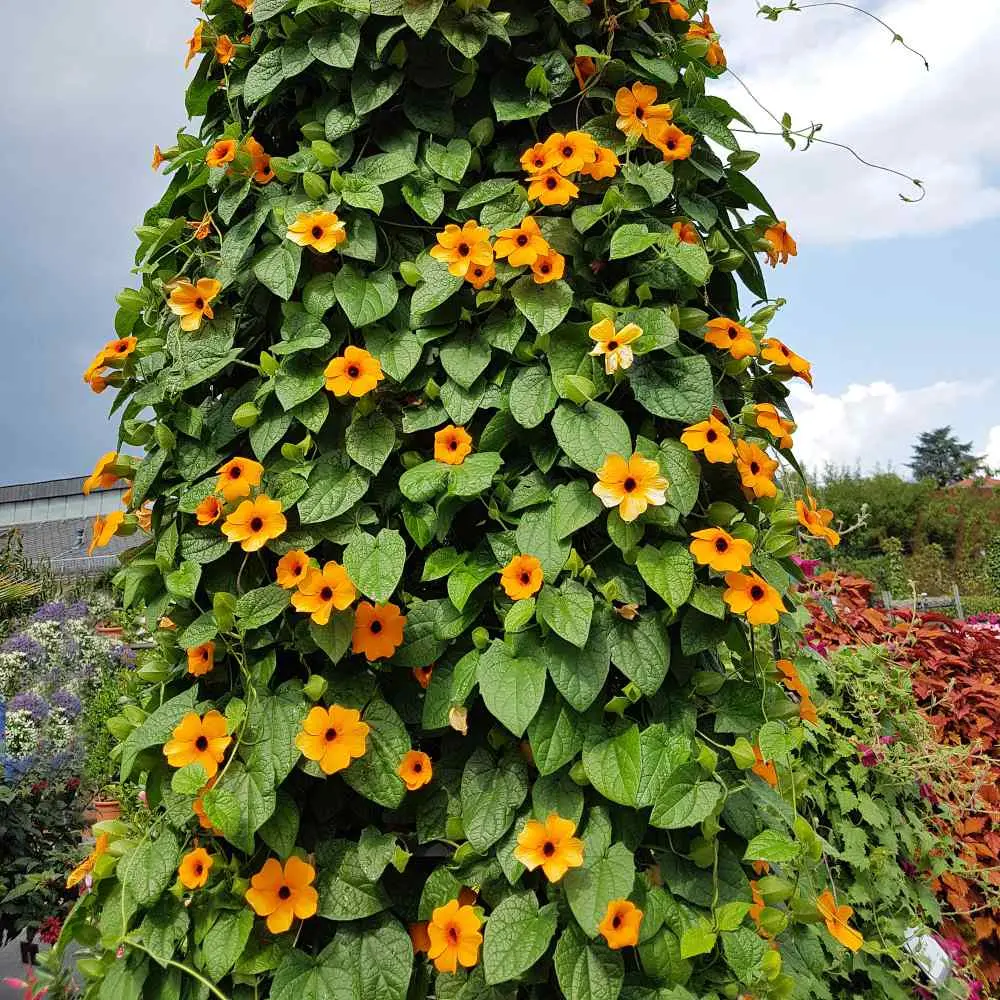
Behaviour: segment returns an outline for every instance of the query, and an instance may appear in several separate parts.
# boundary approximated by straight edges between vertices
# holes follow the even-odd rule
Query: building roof
[[[952,484],[949,488],[976,488],[983,489],[1000,488],[1000,478],[988,477],[972,477],[964,479]]]
[[[84,481],[84,477],[70,477],[67,478],[30,483],[0,486],[0,504],[12,503],[19,501],[71,496],[77,496],[81,494]]]
[[[140,532],[127,536],[113,538],[107,547],[95,551],[94,556],[88,556],[87,550],[91,539],[92,518],[73,518],[64,520],[21,525],[8,529],[0,529],[0,535],[6,530],[16,531],[20,535],[25,555],[33,562],[48,561],[53,571],[60,574],[72,575],[100,573],[118,566],[120,553],[143,541],[145,536]]]

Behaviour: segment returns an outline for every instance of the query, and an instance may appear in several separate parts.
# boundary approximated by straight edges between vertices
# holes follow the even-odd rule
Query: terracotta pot
[[[95,799],[92,803],[89,811],[93,817],[92,822],[98,822],[119,819],[122,811],[119,801],[112,799]]]
[[[119,626],[107,625],[95,625],[95,632],[99,635],[110,637],[121,637],[124,631],[123,627]]]

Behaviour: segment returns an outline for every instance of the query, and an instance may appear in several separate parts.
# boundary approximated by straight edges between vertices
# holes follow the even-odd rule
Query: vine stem
[[[157,955],[144,945],[130,938],[125,938],[124,943],[143,952],[160,964],[179,969],[198,981],[210,991],[219,1000],[232,1000],[196,970],[185,964],[172,959]]]

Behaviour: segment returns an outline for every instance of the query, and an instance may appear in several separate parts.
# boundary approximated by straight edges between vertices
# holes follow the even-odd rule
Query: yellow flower
[[[752,772],[766,782],[773,788],[777,788],[779,783],[777,772],[773,762],[765,759],[758,744],[753,749],[755,760],[755,764],[751,767]]]
[[[720,317],[707,322],[705,337],[706,342],[720,349],[727,350],[734,359],[738,360],[758,354],[758,348],[751,331],[747,327],[725,317]]]
[[[731,430],[713,412],[707,420],[690,426],[681,434],[681,442],[692,452],[703,452],[706,460],[711,463],[731,463],[736,456],[736,449],[731,438]]]
[[[435,433],[434,444],[434,456],[435,460],[451,465],[460,465],[472,451],[472,437],[462,428],[450,424]]]
[[[616,174],[620,165],[620,161],[614,151],[605,147],[597,147],[595,161],[583,166],[580,172],[591,179],[597,180],[613,178]]]
[[[202,764],[208,778],[214,778],[231,742],[226,718],[213,708],[202,717],[194,712],[189,712],[173,730],[172,738],[163,745],[163,752],[170,767],[180,768],[196,762]]]
[[[437,243],[429,252],[432,257],[448,264],[449,273],[455,276],[464,278],[472,265],[477,264],[483,266],[493,263],[493,249],[490,243],[490,229],[481,226],[473,220],[469,220],[461,228],[454,224],[447,225],[444,231],[436,235]]]
[[[662,476],[657,462],[645,458],[637,452],[628,459],[616,454],[610,455],[597,472],[598,481],[591,490],[607,508],[617,507],[623,521],[630,522],[639,517],[650,505],[659,506],[666,502],[665,492],[669,484],[666,478]]]
[[[364,756],[367,748],[367,739],[370,729],[369,725],[360,719],[360,711],[332,704],[329,709],[319,706],[313,707],[309,712],[295,741],[295,745],[307,759],[317,762],[325,774],[330,775],[346,769],[352,760]]]
[[[218,37],[215,48],[215,54],[218,61],[221,65],[227,65],[232,59],[235,53],[235,46],[228,35],[223,34]]]
[[[465,280],[477,290],[482,289],[494,279],[496,275],[496,269],[494,263],[490,262],[489,264],[481,264],[475,263],[470,266],[465,276]]]
[[[204,848],[198,847],[183,856],[178,871],[179,878],[183,886],[190,890],[201,888],[207,883],[214,859]]]
[[[348,346],[342,355],[332,359],[326,367],[324,372],[326,389],[338,397],[349,395],[356,398],[365,395],[376,387],[385,377],[379,360],[366,350],[355,346]]]
[[[528,820],[518,837],[514,857],[531,872],[540,866],[549,882],[559,882],[569,869],[582,866],[584,857],[584,842],[575,836],[575,823],[571,820],[561,818],[557,813],[551,813],[544,823],[532,819]]]
[[[643,911],[626,899],[619,899],[609,902],[605,915],[597,928],[613,951],[638,944],[640,927],[644,915]]]
[[[751,564],[753,546],[749,541],[735,538],[723,529],[716,527],[696,531],[692,533],[693,540],[689,547],[692,554],[698,564],[707,565],[713,570],[723,573],[741,570]]]
[[[276,581],[281,588],[288,589],[296,589],[305,578],[309,567],[309,558],[304,550],[291,550],[279,559],[276,569]]]
[[[167,159],[163,155],[160,148],[157,143],[154,147],[151,166],[154,171],[158,170],[159,166]]]
[[[264,148],[252,135],[245,140],[244,148],[251,158],[251,171],[253,179],[258,183],[264,185],[274,179],[274,172],[271,166],[271,158]]]
[[[204,22],[198,20],[192,36],[188,41],[188,49],[183,68],[187,69],[196,54],[202,50],[202,38],[204,27]]]
[[[352,653],[363,654],[369,663],[377,660],[391,657],[402,643],[407,616],[402,615],[398,606],[392,603],[377,606],[367,602],[361,602],[356,609],[352,638]]]
[[[776,661],[775,666],[782,676],[781,683],[799,697],[799,715],[802,720],[818,724],[818,712],[809,690],[801,679],[793,662],[789,660],[781,659]]]
[[[727,587],[723,597],[733,613],[745,616],[751,625],[776,624],[785,607],[778,591],[756,573],[744,574],[734,572],[725,574],[725,580]]]
[[[612,319],[605,319],[591,326],[588,336],[597,343],[590,353],[591,356],[603,356],[606,374],[613,374],[619,369],[628,369],[633,364],[634,354],[630,345],[644,334],[640,326],[634,323],[628,324],[617,332]]]
[[[283,933],[290,928],[294,919],[308,919],[316,914],[318,907],[318,893],[312,884],[317,874],[312,866],[293,855],[288,859],[283,868],[279,861],[272,858],[267,860],[261,870],[251,878],[251,887],[245,894],[245,898],[257,914],[265,917],[268,930],[274,934]]]
[[[780,369],[791,371],[795,375],[803,379],[811,387],[813,383],[810,363],[804,358],[792,351],[777,338],[768,338],[762,341],[761,359],[770,362]]]
[[[202,676],[210,672],[214,667],[215,644],[211,640],[187,650],[187,672],[193,676]]]
[[[726,63],[725,54],[718,40],[718,35],[706,13],[700,22],[692,22],[685,37],[689,40],[704,39],[708,41],[709,45],[705,58],[708,65],[712,67],[725,67]]]
[[[767,228],[764,233],[764,238],[770,243],[771,247],[767,252],[768,260],[771,266],[775,267],[778,263],[787,264],[790,257],[797,256],[797,243],[787,230],[787,225],[785,221],[781,221]]]
[[[654,86],[637,82],[630,88],[622,87],[616,92],[615,104],[618,115],[616,126],[631,139],[637,139],[645,136],[651,122],[668,123],[672,118],[672,111],[669,105],[657,105],[658,92]]]
[[[587,165],[595,162],[597,157],[597,143],[588,133],[580,131],[572,131],[567,134],[555,133],[548,138],[544,144],[556,157],[555,169],[564,177],[580,171]]]
[[[206,156],[206,163],[209,167],[214,168],[220,167],[227,163],[234,161],[237,153],[238,145],[236,139],[224,139],[215,143]]]
[[[415,791],[427,784],[432,780],[433,771],[431,758],[422,751],[411,750],[406,753],[397,769],[397,774],[403,781],[409,791]]]
[[[546,143],[537,143],[523,153],[520,159],[520,163],[524,171],[530,175],[540,174],[555,168],[559,161],[559,153]]]
[[[287,229],[286,236],[290,241],[300,246],[313,248],[319,253],[327,253],[346,241],[347,237],[345,225],[334,212],[317,210],[298,214],[295,220]]]
[[[201,278],[195,284],[186,279],[180,279],[173,283],[169,298],[169,307],[174,314],[180,317],[180,328],[186,332],[193,332],[200,328],[203,318],[214,319],[214,313],[210,304],[218,295],[221,290],[221,283],[215,279]]]
[[[482,922],[472,906],[460,904],[458,900],[451,900],[443,906],[435,908],[432,913],[432,918],[427,927],[428,943],[427,953],[439,972],[455,974],[459,965],[466,968],[472,968],[477,964],[483,939],[481,931]]]
[[[88,550],[88,555],[92,555],[95,549],[106,547],[117,533],[123,522],[125,515],[123,511],[116,510],[104,515],[99,515],[93,520],[91,541]]]
[[[657,121],[650,124],[647,134],[648,139],[661,153],[665,162],[687,159],[691,155],[694,139],[672,123]]]
[[[565,258],[554,249],[549,248],[547,252],[537,258],[531,266],[534,281],[538,284],[545,284],[562,278],[565,270]]]
[[[135,351],[138,341],[135,336],[120,338],[107,342],[101,352],[105,363],[110,365],[116,362],[123,362]]]
[[[813,496],[808,495],[808,506],[800,499],[796,501],[796,510],[799,524],[814,536],[826,540],[831,548],[840,544],[840,534],[829,526],[833,518],[833,511],[823,508],[818,508],[817,502]]]
[[[549,247],[533,217],[528,214],[517,227],[500,231],[494,248],[497,259],[507,258],[510,265],[516,267],[533,265],[537,259],[549,252]]]
[[[529,180],[528,198],[532,200],[538,200],[545,206],[561,205],[567,205],[571,200],[579,195],[579,189],[577,185],[562,175],[555,169],[549,169],[542,173],[532,176]]]
[[[852,908],[846,905],[838,906],[832,892],[826,889],[819,897],[817,901],[817,910],[823,918],[828,931],[841,944],[853,952],[857,952],[864,944],[864,937],[848,923],[854,912]]]
[[[778,467],[778,462],[770,459],[759,446],[740,440],[737,444],[737,453],[736,466],[743,486],[757,497],[775,497],[777,489],[772,476]]]
[[[677,237],[679,242],[691,245],[699,245],[700,239],[697,230],[692,224],[686,221],[677,221],[672,224],[671,228],[673,232]]]
[[[97,862],[107,851],[109,846],[109,838],[107,834],[100,834],[96,839],[94,848],[91,852],[67,877],[66,888],[72,888],[93,872]]]
[[[754,404],[753,411],[754,419],[757,426],[771,433],[776,440],[777,447],[783,449],[789,449],[793,446],[792,433],[796,430],[796,425],[793,421],[783,418],[773,404],[768,403]]]
[[[501,584],[507,596],[515,601],[529,598],[540,590],[543,580],[543,574],[540,561],[534,556],[526,554],[513,557],[501,573]]]
[[[203,240],[207,238],[211,235],[213,226],[213,218],[211,212],[206,211],[201,220],[192,220],[187,223],[188,227],[194,230],[193,235],[196,240]]]
[[[219,476],[216,492],[221,494],[228,503],[250,495],[251,489],[260,485],[264,469],[260,463],[246,458],[237,457],[230,460],[217,469]]]
[[[119,456],[117,452],[112,451],[101,456],[90,475],[84,480],[81,490],[84,495],[88,495],[93,489],[105,489],[114,486],[122,477],[111,469],[118,464]]]
[[[287,527],[287,521],[282,512],[282,504],[262,494],[253,499],[243,501],[236,510],[227,517],[221,529],[231,543],[240,542],[243,550],[247,552],[258,551],[271,540],[283,534]]]
[[[327,624],[334,609],[341,611],[349,607],[357,597],[357,592],[344,567],[334,561],[328,561],[321,571],[317,569],[310,570],[291,599],[292,605],[296,610],[310,614],[312,621],[321,626]]]
[[[223,515],[224,511],[223,506],[218,497],[211,495],[200,502],[194,510],[197,524],[201,526],[207,526],[216,523]]]

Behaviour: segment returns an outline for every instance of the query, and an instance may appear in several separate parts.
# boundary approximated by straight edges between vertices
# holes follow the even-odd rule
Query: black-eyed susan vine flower
[[[456,898],[433,910],[432,916],[426,927],[427,937],[427,954],[439,972],[455,974],[459,966],[472,969],[478,962],[480,948],[483,942],[482,921],[471,905],[461,905]]]
[[[665,162],[688,159],[692,153],[694,138],[674,124],[669,122],[655,121],[649,127],[646,133],[647,140],[660,151]]]
[[[232,502],[241,498],[250,496],[252,489],[260,485],[264,470],[263,465],[255,460],[241,457],[237,457],[228,461],[217,469],[218,475],[216,490],[227,502]]]
[[[236,52],[236,47],[228,35],[223,34],[219,36],[216,42],[214,50],[216,58],[221,65],[228,65],[232,60]]]
[[[677,237],[679,242],[691,245],[697,245],[701,242],[697,229],[689,222],[682,220],[672,223],[671,230]]]
[[[607,508],[617,507],[620,518],[626,522],[634,521],[651,506],[659,506],[665,504],[668,481],[662,474],[658,463],[641,455],[637,452],[627,459],[620,455],[610,455],[597,472],[598,481],[591,490]]]
[[[824,508],[819,508],[816,500],[811,494],[807,494],[806,503],[801,499],[796,500],[796,510],[798,522],[810,535],[825,540],[831,548],[836,547],[840,542],[840,534],[830,526],[834,516],[831,510]]]
[[[532,264],[531,269],[534,282],[538,284],[544,284],[561,279],[565,272],[565,258],[558,252],[550,247],[545,254],[538,256]]]
[[[706,323],[705,341],[720,349],[728,351],[734,359],[741,360],[747,357],[755,356],[760,352],[752,333],[748,328],[733,320],[723,317],[718,317]]]
[[[117,510],[104,515],[98,515],[92,523],[92,532],[91,539],[88,549],[88,555],[92,555],[96,549],[106,547],[119,531],[125,520],[125,512]]]
[[[702,452],[706,460],[711,463],[732,463],[736,456],[736,445],[732,439],[730,428],[713,412],[707,420],[691,425],[682,432],[680,440],[691,452]]]
[[[621,898],[610,901],[604,916],[597,928],[611,950],[619,950],[626,947],[633,947],[638,944],[640,929],[644,914],[642,910],[629,900]]]
[[[850,906],[844,905],[838,905],[832,891],[824,890],[817,899],[817,910],[824,921],[828,931],[834,939],[853,952],[860,950],[864,943],[863,935],[848,924],[854,912]]]
[[[118,451],[106,452],[99,458],[91,473],[83,482],[81,492],[85,495],[96,489],[107,489],[113,487],[123,478],[119,470],[120,458]]]
[[[281,502],[261,494],[252,500],[245,500],[233,512],[228,515],[222,527],[222,532],[231,543],[239,542],[244,552],[252,552],[260,550],[270,541],[281,536],[287,528],[287,522]]]
[[[778,467],[778,462],[770,458],[758,445],[745,441],[738,441],[736,445],[736,465],[743,487],[756,497],[774,497],[778,491],[773,476]]]
[[[226,718],[213,708],[202,716],[194,712],[187,713],[173,731],[172,738],[163,745],[163,752],[170,767],[181,768],[193,763],[200,763],[209,779],[218,774],[218,765],[223,761],[226,752],[232,741]]]
[[[435,460],[451,465],[460,465],[472,451],[472,438],[463,427],[458,427],[450,424],[435,433],[434,444],[434,456]]]
[[[370,662],[391,657],[402,643],[407,618],[401,612],[398,606],[392,603],[376,605],[363,601],[356,607],[352,638],[352,653],[361,654]]]
[[[214,168],[221,167],[235,160],[238,150],[238,142],[234,139],[223,139],[215,143],[208,152],[206,156],[206,163],[209,167]]]
[[[674,115],[669,104],[657,104],[658,96],[657,88],[649,84],[638,82],[629,87],[620,87],[616,94],[615,105],[618,116],[616,123],[618,129],[630,139],[636,140],[646,137],[652,122],[669,123]]]
[[[796,428],[795,422],[781,416],[774,404],[768,403],[760,403],[753,406],[753,419],[757,427],[767,431],[773,436],[777,447],[781,449],[791,449],[793,445],[792,435]]]
[[[584,862],[584,842],[575,836],[576,824],[571,820],[551,812],[544,822],[529,819],[517,838],[517,846],[514,851],[514,857],[530,871],[541,868],[548,882],[559,882],[570,869],[582,866]]]
[[[629,323],[617,330],[613,321],[606,318],[591,326],[588,337],[596,342],[594,348],[589,352],[592,356],[603,357],[605,372],[612,375],[620,369],[624,370],[630,368],[634,360],[634,353],[631,345],[643,335],[643,329],[635,323]]]
[[[436,243],[429,251],[432,257],[447,264],[449,273],[456,277],[465,278],[470,268],[474,265],[486,266],[493,263],[494,252],[490,239],[491,233],[489,229],[480,225],[474,220],[469,220],[461,227],[454,224],[447,225],[444,231],[437,234]]]
[[[343,354],[332,359],[324,370],[325,388],[338,397],[350,396],[358,398],[372,391],[385,378],[380,361],[365,349],[353,345],[347,347]]]
[[[223,516],[225,511],[222,501],[216,495],[209,495],[202,500],[196,507],[194,512],[197,524],[200,526],[208,526],[217,523]]]
[[[352,605],[357,596],[357,591],[343,566],[334,561],[328,561],[321,570],[315,569],[308,571],[304,579],[299,582],[297,591],[292,595],[291,603],[296,610],[309,614],[313,622],[321,626],[327,624],[333,611],[343,611]]]
[[[66,882],[66,888],[73,888],[93,872],[99,860],[108,852],[110,845],[110,839],[108,833],[101,833],[96,837],[94,847],[88,855],[68,876]]]
[[[723,595],[724,600],[734,614],[743,615],[751,625],[776,624],[781,613],[785,610],[781,594],[757,573],[742,574],[736,571],[725,575],[726,590]]]
[[[740,571],[751,564],[753,547],[749,541],[732,536],[722,528],[714,527],[693,532],[689,548],[696,562],[700,565],[706,565],[714,571],[723,573]]]
[[[279,560],[276,567],[276,583],[284,589],[295,590],[305,578],[310,568],[310,558],[304,550],[294,549],[284,554]]]
[[[426,752],[415,750],[410,750],[405,754],[398,767],[396,773],[404,783],[408,791],[416,791],[430,783],[433,777],[433,767],[431,759]]]
[[[275,935],[289,930],[295,919],[305,920],[315,915],[318,908],[318,893],[313,884],[317,874],[313,866],[293,854],[283,865],[277,859],[269,858],[258,873],[251,878],[251,887],[245,892],[245,898],[258,916],[265,917],[268,930]]]
[[[566,134],[554,133],[546,139],[545,144],[552,152],[554,156],[555,169],[563,176],[570,176],[583,170],[585,166],[595,163],[597,156],[598,144],[588,133],[580,131],[572,131]]]
[[[180,328],[186,332],[193,332],[200,329],[203,319],[214,319],[214,313],[211,304],[219,294],[222,287],[220,282],[213,278],[201,278],[193,283],[187,279],[179,279],[171,284],[168,303],[172,312],[180,318]]]
[[[311,248],[319,253],[328,253],[347,241],[346,225],[335,212],[319,210],[298,214],[286,232],[286,239],[300,246]]]
[[[560,174],[557,169],[551,168],[539,174],[532,175],[529,179],[528,197],[532,200],[537,200],[546,206],[564,206],[579,195],[579,187],[566,177]]]
[[[183,68],[187,69],[194,58],[198,53],[202,51],[203,43],[204,22],[199,20],[196,24],[192,37],[188,41],[188,48]]]
[[[353,760],[362,757],[366,752],[370,726],[362,720],[358,710],[337,705],[326,708],[317,705],[309,711],[295,740],[295,745],[306,758],[317,763],[324,774],[330,775],[345,770]]]
[[[523,600],[531,597],[541,589],[543,578],[542,565],[538,558],[529,554],[521,554],[512,558],[501,572],[501,584],[507,596],[513,600]]]
[[[541,256],[547,254],[550,248],[534,218],[528,214],[517,227],[503,230],[499,233],[494,248],[497,259],[506,259],[512,267],[531,266]]]
[[[197,677],[206,675],[213,670],[215,661],[215,643],[211,640],[189,649],[187,651],[187,670],[190,675]]]
[[[702,16],[701,22],[691,22],[685,38],[689,40],[704,40],[708,42],[708,47],[705,57],[706,64],[714,68],[726,68],[726,57],[723,49],[719,41],[719,37],[707,13]]]
[[[761,359],[771,363],[780,371],[786,371],[803,379],[808,385],[812,386],[813,382],[810,362],[790,349],[781,341],[776,338],[770,337],[761,341]]]
[[[251,135],[245,140],[244,148],[251,161],[251,177],[258,184],[265,185],[271,182],[275,177],[271,162],[271,157],[257,139]]]
[[[197,847],[183,856],[178,869],[178,876],[182,884],[186,889],[191,890],[202,888],[207,884],[215,860],[203,847]]]

